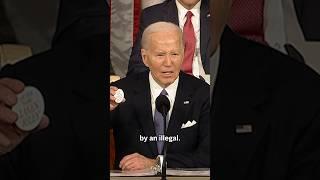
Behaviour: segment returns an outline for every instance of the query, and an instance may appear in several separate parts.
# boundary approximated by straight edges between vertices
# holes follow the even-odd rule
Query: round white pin
[[[34,87],[30,86],[26,86],[28,87],[25,87],[24,91],[17,95],[17,104],[11,109],[18,114],[18,119],[16,122],[17,127],[25,131],[30,131],[37,127],[39,124],[44,113],[44,100],[42,95],[39,90]]]
[[[114,97],[116,98],[115,101],[115,102],[119,104],[120,103],[124,102],[125,101],[124,94],[123,90],[122,89],[118,89],[115,94]]]

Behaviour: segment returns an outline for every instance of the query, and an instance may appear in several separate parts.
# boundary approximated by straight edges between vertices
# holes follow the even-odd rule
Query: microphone
[[[158,96],[156,100],[156,109],[162,114],[164,122],[164,131],[163,133],[165,137],[166,135],[166,120],[167,114],[170,108],[170,102],[167,96],[161,94],[161,95]],[[166,156],[167,148],[167,144],[164,140],[163,153],[162,171],[161,176],[162,174],[161,179],[163,180],[166,180]]]
[[[167,114],[170,108],[170,102],[168,98],[167,97],[167,96],[160,94],[156,99],[156,108],[164,117],[164,119],[166,119]]]

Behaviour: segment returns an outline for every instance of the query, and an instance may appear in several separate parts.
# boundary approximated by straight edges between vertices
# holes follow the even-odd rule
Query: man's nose
[[[172,63],[172,59],[170,55],[166,55],[165,58],[164,63],[162,63],[166,66],[170,66]]]

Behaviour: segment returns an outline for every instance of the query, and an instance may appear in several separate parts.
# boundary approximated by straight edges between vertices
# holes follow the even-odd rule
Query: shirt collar
[[[154,79],[151,74],[151,72],[149,72],[149,79],[151,90],[151,94],[154,99],[152,100],[156,101],[155,100],[160,94],[163,89]],[[172,97],[175,97],[176,92],[179,80],[179,75],[176,80],[171,84],[164,89],[167,91],[170,100],[170,102]]]

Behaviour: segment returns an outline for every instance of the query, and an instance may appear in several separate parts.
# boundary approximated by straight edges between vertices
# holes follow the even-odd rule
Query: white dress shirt
[[[149,79],[151,95],[152,114],[153,118],[154,116],[156,107],[155,103],[156,99],[161,93],[161,92],[163,89],[154,79],[150,71],[149,75]],[[167,117],[167,121],[166,125],[168,126],[172,111],[175,100],[177,88],[179,80],[179,75],[178,78],[171,84],[167,87],[165,89],[168,94],[167,96],[170,102],[170,108]]]
[[[200,74],[203,77],[205,77],[205,71],[204,71],[201,59],[200,44],[200,12],[201,0],[191,9],[189,10],[182,6],[178,0],[176,0],[176,3],[178,11],[179,27],[183,30],[184,25],[187,19],[186,15],[188,11],[190,11],[194,14],[193,15],[191,19],[195,33],[196,41],[196,47],[194,55],[194,58],[192,66],[192,72],[194,76],[199,78]]]
[[[284,8],[282,0],[265,0],[264,9],[264,26],[265,40],[268,44],[270,46],[286,54],[287,53],[284,47],[284,46],[287,42],[287,38],[285,29],[285,25]]]

